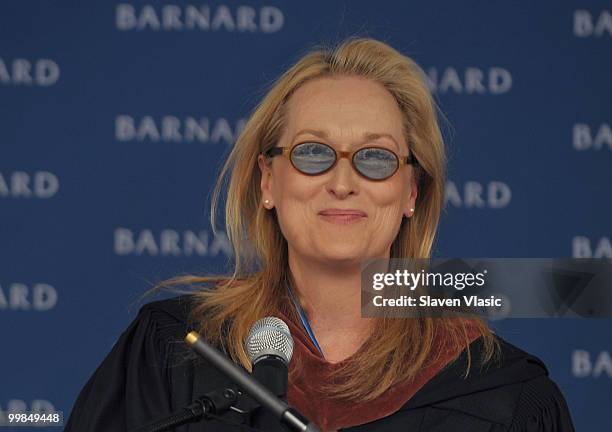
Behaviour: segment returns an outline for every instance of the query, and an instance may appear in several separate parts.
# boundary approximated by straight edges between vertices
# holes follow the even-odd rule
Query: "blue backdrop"
[[[112,2],[4,0],[0,5],[0,321],[2,338],[0,364],[0,410],[62,410],[67,417],[77,393],[138,310],[137,299],[151,284],[181,272],[225,272],[230,255],[226,237],[213,237],[208,221],[209,195],[220,165],[250,112],[272,81],[311,46],[356,34],[378,38],[414,58],[426,70],[433,91],[451,125],[445,127],[449,156],[447,204],[434,254],[444,257],[612,257],[612,4],[600,0],[520,2],[384,1],[241,2],[135,1],[128,3]],[[578,431],[601,431],[610,429],[612,400],[611,320],[509,320],[496,325],[501,336],[542,358],[566,396]]]

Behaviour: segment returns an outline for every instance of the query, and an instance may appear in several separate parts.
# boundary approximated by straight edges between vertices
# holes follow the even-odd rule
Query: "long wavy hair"
[[[260,103],[256,106],[223,166],[213,192],[210,215],[213,232],[217,235],[216,216],[221,192],[228,178],[225,206],[225,228],[234,253],[235,264],[232,275],[180,275],[162,282],[157,287],[170,288],[187,285],[192,286],[195,303],[190,316],[209,341],[223,347],[234,361],[251,371],[251,365],[244,347],[244,341],[252,324],[259,319],[279,311],[295,316],[288,299],[286,285],[291,282],[287,242],[282,234],[275,212],[262,207],[260,185],[261,175],[257,162],[258,155],[275,145],[281,136],[286,120],[286,104],[294,91],[309,80],[329,76],[360,76],[382,84],[394,97],[402,113],[405,138],[419,163],[414,172],[419,192],[413,217],[403,219],[396,237],[391,246],[390,258],[429,258],[443,205],[446,160],[442,136],[438,124],[438,110],[427,86],[424,72],[413,60],[384,43],[370,38],[353,37],[333,47],[318,47],[307,53],[277,79]],[[465,319],[421,317],[405,319],[377,318],[371,335],[358,351],[339,367],[329,384],[322,384],[321,390],[329,397],[353,400],[372,400],[395,384],[415,377],[419,371],[436,360],[441,351],[435,342],[437,335],[443,334],[446,346],[458,352],[467,348],[468,354],[467,376],[471,362],[469,333],[475,329],[483,339],[485,348],[480,359],[484,364],[494,356],[497,343],[486,323],[479,319]],[[299,364],[290,364],[290,374],[300,374]]]

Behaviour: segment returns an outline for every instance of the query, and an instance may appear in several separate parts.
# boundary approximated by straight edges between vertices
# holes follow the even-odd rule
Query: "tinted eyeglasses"
[[[348,158],[357,172],[364,177],[370,180],[379,181],[389,178],[403,165],[418,165],[417,161],[411,153],[406,157],[400,157],[394,152],[386,148],[373,146],[361,148],[353,152],[337,151],[332,147],[326,144],[315,142],[304,142],[291,147],[274,147],[267,150],[264,154],[268,157],[281,155],[289,158],[295,169],[304,174],[313,176],[322,174],[332,169],[340,158]]]

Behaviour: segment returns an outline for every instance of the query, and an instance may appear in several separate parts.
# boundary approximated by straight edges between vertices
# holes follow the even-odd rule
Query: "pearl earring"
[[[267,205],[269,205],[270,201],[270,200],[267,199],[263,202]]]

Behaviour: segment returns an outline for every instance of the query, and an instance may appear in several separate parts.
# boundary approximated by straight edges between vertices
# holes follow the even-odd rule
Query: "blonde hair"
[[[232,276],[211,275],[207,276],[181,275],[163,282],[158,287],[173,287],[180,285],[198,286],[194,294],[197,301],[191,317],[209,341],[224,347],[232,359],[251,371],[251,365],[244,348],[243,343],[251,326],[257,319],[283,311],[288,314],[293,313],[288,301],[286,285],[291,279],[288,263],[287,243],[281,232],[275,213],[264,208],[261,202],[260,173],[257,164],[258,155],[275,145],[281,136],[286,118],[286,103],[294,91],[306,82],[319,77],[351,75],[365,77],[381,84],[393,95],[401,110],[406,141],[419,164],[414,172],[419,192],[413,217],[403,219],[398,233],[391,247],[391,258],[426,258],[430,256],[443,203],[445,172],[445,156],[442,136],[437,121],[437,111],[422,70],[414,61],[382,42],[367,38],[349,38],[335,47],[315,49],[304,56],[280,77],[252,113],[222,169],[214,191],[211,206],[211,221],[214,233],[219,197],[225,178],[229,177],[225,211],[226,231],[234,252],[235,264]],[[484,338],[483,363],[488,361],[495,352],[495,339],[484,321],[479,319],[425,318],[405,319],[378,318],[370,339],[334,373],[333,385],[322,385],[321,389],[330,398],[370,400],[376,398],[394,384],[414,378],[418,372],[435,360],[440,353],[435,337],[443,334],[446,345],[457,352],[469,347],[469,326]],[[300,366],[292,363],[291,374],[300,374]],[[468,348],[468,370],[471,359]]]

